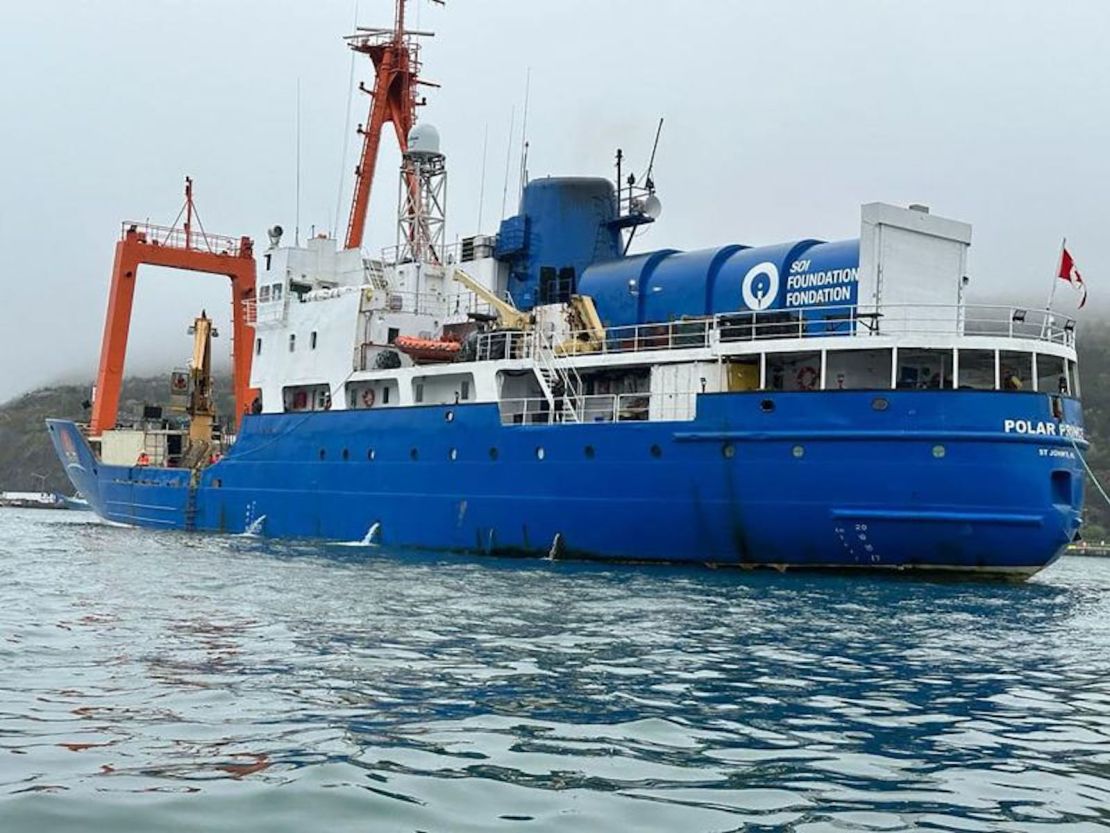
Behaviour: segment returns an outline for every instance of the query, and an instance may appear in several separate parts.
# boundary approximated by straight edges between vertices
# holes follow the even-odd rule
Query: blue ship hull
[[[102,465],[73,422],[49,421],[52,439],[75,487],[99,515],[112,521],[161,528],[239,534],[254,525],[266,536],[358,541],[376,526],[376,540],[385,545],[498,553],[549,554],[606,559],[804,567],[928,568],[1030,574],[1053,561],[1079,530],[1084,474],[1078,447],[1059,427],[1083,425],[1080,404],[1072,398],[1056,398],[1064,413],[1053,415],[1053,398],[1045,394],[977,391],[818,392],[702,394],[694,421],[502,426],[496,404],[246,416],[237,442],[223,459],[194,476],[187,470]],[[1013,433],[1010,419],[1046,429],[1043,433]]]

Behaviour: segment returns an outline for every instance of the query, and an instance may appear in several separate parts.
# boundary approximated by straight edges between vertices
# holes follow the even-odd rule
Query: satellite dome
[[[440,155],[440,139],[439,134],[435,127],[429,124],[418,124],[408,134],[408,155],[420,158],[428,158]]]

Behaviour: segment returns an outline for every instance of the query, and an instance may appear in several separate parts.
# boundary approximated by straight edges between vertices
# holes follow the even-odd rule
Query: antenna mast
[[[358,27],[356,33],[345,38],[351,50],[369,56],[375,68],[375,78],[373,91],[360,82],[359,89],[372,97],[367,123],[359,126],[358,131],[364,140],[359,163],[355,170],[355,186],[345,243],[346,248],[361,248],[382,133],[387,122],[392,124],[402,153],[408,151],[408,136],[416,121],[416,108],[427,102],[416,94],[418,85],[439,86],[420,80],[419,37],[432,36],[431,32],[405,29],[406,0],[396,0],[395,20],[393,29]],[[409,186],[415,200],[418,183],[412,179]],[[444,0],[432,0],[442,5]]]

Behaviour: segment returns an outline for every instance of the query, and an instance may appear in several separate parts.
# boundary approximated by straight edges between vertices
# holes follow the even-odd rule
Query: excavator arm
[[[453,273],[453,279],[463,285],[488,304],[496,313],[501,327],[507,329],[526,330],[532,327],[532,319],[530,315],[517,309],[509,303],[503,300],[461,269],[455,269]]]

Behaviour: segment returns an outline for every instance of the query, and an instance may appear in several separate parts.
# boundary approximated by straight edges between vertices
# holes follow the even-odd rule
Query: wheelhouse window
[[[959,362],[959,388],[964,389],[996,390],[996,353],[992,350],[975,350],[961,349],[958,354]]]
[[[832,390],[889,389],[893,357],[891,349],[861,350],[828,351],[826,362],[827,381],[826,388]]]
[[[901,349],[898,352],[898,366],[896,376],[896,387],[900,389],[939,389],[952,387],[953,352],[949,350]]]
[[[1065,361],[1062,357],[1037,353],[1037,390],[1043,392],[1069,394],[1070,390]]]
[[[999,351],[1000,385],[1003,391],[1033,390],[1033,372],[1032,353],[1026,353],[1014,351]]]
[[[766,358],[766,387],[771,390],[786,391],[804,391],[821,389],[821,357],[818,351],[802,353],[767,353]]]

